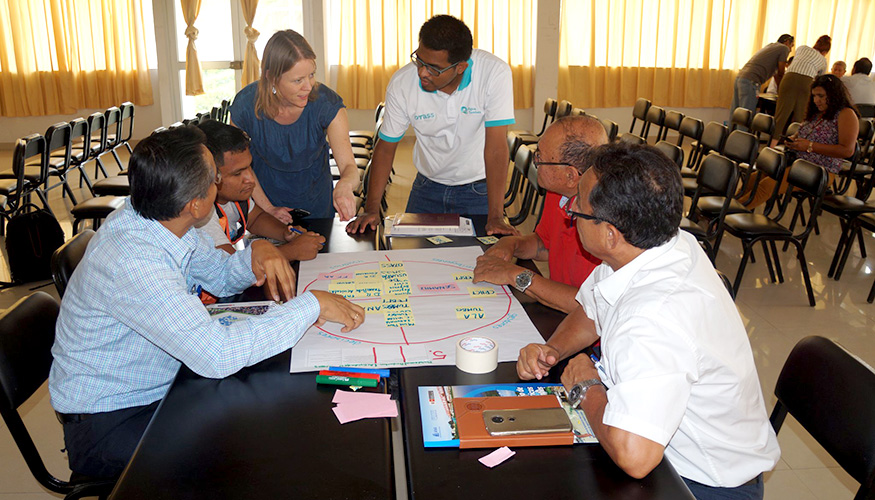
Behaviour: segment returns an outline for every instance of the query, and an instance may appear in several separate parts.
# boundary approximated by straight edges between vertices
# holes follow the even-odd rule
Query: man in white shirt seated
[[[875,83],[869,75],[873,65],[870,59],[864,57],[854,63],[851,76],[842,77],[842,81],[847,89],[854,104],[875,104]]]
[[[252,158],[249,148],[249,138],[242,129],[214,120],[207,120],[198,126],[206,134],[206,145],[212,154],[220,176],[214,210],[210,218],[200,229],[206,231],[215,243],[216,247],[233,254],[236,248],[243,248],[249,244],[248,233],[286,242],[278,247],[281,253],[289,260],[312,260],[325,243],[325,238],[317,233],[297,228],[292,229],[255,204],[251,196],[258,182],[252,168]]]
[[[666,457],[698,499],[762,499],[764,472],[772,469],[781,455],[776,436],[769,422],[749,341],[733,301],[695,238],[678,228],[683,213],[683,190],[678,168],[653,147],[614,143],[593,150],[590,167],[582,176],[576,201],[571,208],[584,249],[603,261],[580,287],[576,300],[582,305],[563,321],[546,344],[530,344],[521,350],[517,368],[521,379],[542,379],[559,360],[573,356],[562,375],[562,382],[583,409],[601,445],[619,467],[637,479],[647,475]],[[600,338],[603,357],[596,366],[587,354],[575,355]]]
[[[54,358],[49,377],[50,400],[62,423],[71,471],[95,477],[116,477],[124,469],[152,416],[182,364],[203,377],[222,378],[291,348],[311,325],[330,321],[343,324],[343,332],[359,327],[364,320],[364,310],[340,296],[320,291],[306,292],[294,298],[294,275],[286,258],[270,242],[258,241],[232,255],[217,249],[195,225],[213,213],[218,175],[200,129],[187,125],[154,134],[137,143],[129,163],[131,194],[124,206],[110,215],[89,243],[84,256],[70,280],[60,308],[52,354]],[[227,325],[209,314],[196,294],[202,286],[229,296],[254,285],[268,284],[268,298],[279,301],[282,294],[289,302],[271,307],[266,313]]]

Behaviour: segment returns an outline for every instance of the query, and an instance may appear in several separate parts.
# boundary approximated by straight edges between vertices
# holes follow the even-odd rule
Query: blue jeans
[[[413,183],[409,197],[408,203],[405,211],[409,213],[455,213],[469,215],[488,215],[487,187],[485,179],[464,185],[454,186],[448,186],[430,180],[426,177],[418,173]]]
[[[735,108],[742,107],[755,112],[758,98],[759,84],[741,77],[735,79],[732,103],[730,113],[734,112]]]
[[[757,477],[744,484],[734,488],[725,488],[709,486],[681,477],[697,500],[762,500],[764,495],[764,484],[763,475],[761,472]]]

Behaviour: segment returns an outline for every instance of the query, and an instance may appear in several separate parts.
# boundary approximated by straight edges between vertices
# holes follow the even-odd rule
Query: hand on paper
[[[517,371],[519,376],[522,380],[541,379],[549,374],[549,369],[553,367],[560,359],[560,354],[558,350],[547,344],[535,344],[534,343],[526,346],[520,350],[520,354],[517,363]]]
[[[295,274],[289,264],[288,260],[271,242],[264,240],[257,240],[251,244],[251,264],[253,273],[256,278],[256,285],[260,286],[266,284],[266,294],[271,300],[279,301],[284,297],[287,301],[295,296]]]
[[[376,229],[380,221],[379,218],[379,214],[375,213],[369,213],[365,212],[360,214],[348,223],[346,229],[348,233],[364,233],[368,228],[372,229]]]
[[[472,282],[486,282],[498,285],[505,285],[515,283],[515,277],[524,269],[487,253],[477,258]]]
[[[323,247],[325,242],[325,238],[317,233],[309,231],[303,231],[302,234],[292,233],[293,236],[288,243],[284,244],[280,247],[283,254],[289,260],[312,260]]]
[[[347,333],[361,325],[364,321],[365,317],[365,312],[363,308],[350,302],[342,296],[319,290],[312,290],[311,292],[317,299],[320,305],[320,314],[318,319],[315,324],[319,326],[323,325],[326,321],[342,324],[341,332]]]
[[[514,227],[507,223],[505,218],[503,216],[499,217],[489,217],[485,227],[487,235],[501,235],[499,234],[519,236],[519,232]]]
[[[560,379],[567,390],[570,391],[573,386],[579,382],[591,379],[600,379],[598,372],[591,359],[587,354],[580,354],[570,359]]]

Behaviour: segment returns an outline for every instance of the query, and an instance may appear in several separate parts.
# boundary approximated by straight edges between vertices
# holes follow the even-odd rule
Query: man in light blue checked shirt
[[[210,317],[194,291],[201,287],[223,295],[237,294],[253,284],[266,284],[272,299],[294,296],[294,274],[285,258],[269,241],[255,241],[249,248],[231,255],[219,249],[194,226],[212,213],[219,177],[202,132],[195,127],[179,127],[150,136],[137,144],[129,163],[131,195],[124,206],[111,215],[92,239],[66,290],[57,324],[49,386],[52,404],[62,420],[71,471],[95,477],[115,477],[123,470],[159,402],[165,394],[182,363],[203,377],[221,378],[292,347],[310,325],[327,321],[342,323],[344,332],[357,328],[365,318],[364,310],[339,296],[319,291],[307,292],[260,316],[225,326]]]

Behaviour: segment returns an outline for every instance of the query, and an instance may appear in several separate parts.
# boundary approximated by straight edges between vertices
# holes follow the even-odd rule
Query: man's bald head
[[[588,116],[568,116],[556,120],[549,129],[558,128],[563,135],[560,141],[558,155],[561,162],[571,164],[582,174],[589,166],[587,159],[590,149],[607,143],[608,139],[604,127],[598,120]]]

